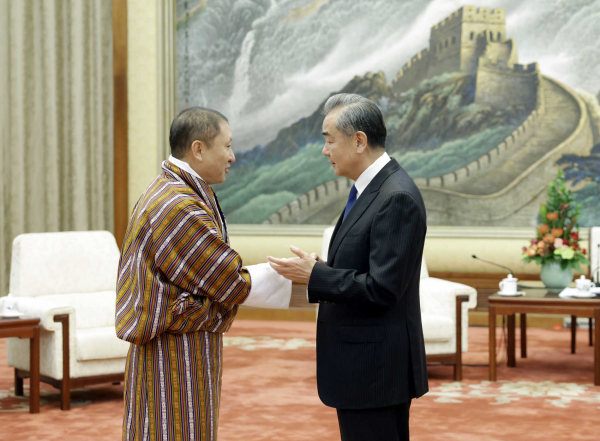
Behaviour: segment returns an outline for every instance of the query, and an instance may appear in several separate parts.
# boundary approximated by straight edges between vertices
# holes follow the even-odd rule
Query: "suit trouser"
[[[337,412],[342,441],[409,441],[409,413],[411,402],[388,407],[369,409],[337,409]]]

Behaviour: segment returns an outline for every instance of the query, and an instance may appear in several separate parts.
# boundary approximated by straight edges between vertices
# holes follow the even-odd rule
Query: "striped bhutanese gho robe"
[[[242,266],[242,259],[229,245],[224,220],[214,192],[205,182],[166,161],[162,166],[163,171],[151,184],[136,205],[129,223],[120,258],[117,289],[116,326],[118,337],[132,343],[126,363],[123,434],[123,440],[216,440],[222,372],[222,333],[228,330],[236,314],[238,305],[247,298],[251,285],[250,275]]]

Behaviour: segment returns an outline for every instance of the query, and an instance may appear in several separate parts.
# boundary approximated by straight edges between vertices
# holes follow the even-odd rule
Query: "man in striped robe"
[[[123,244],[118,276],[116,315],[117,337],[132,343],[127,359],[125,375],[125,413],[123,425],[123,440],[216,440],[222,372],[222,336],[230,327],[240,304],[253,298],[262,306],[287,307],[291,293],[291,284],[274,272],[267,273],[267,264],[243,268],[241,258],[229,245],[225,220],[214,191],[209,185],[223,182],[235,157],[231,149],[231,133],[226,118],[218,112],[201,108],[183,110],[174,120],[170,130],[171,157],[162,164],[162,173],[151,183],[134,208]]]

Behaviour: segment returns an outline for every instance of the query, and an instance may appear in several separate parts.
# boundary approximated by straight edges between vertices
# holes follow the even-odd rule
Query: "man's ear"
[[[191,147],[190,152],[193,158],[201,163],[203,159],[202,155],[203,151],[206,147],[205,143],[201,141],[197,140],[196,140],[192,143]]]
[[[356,145],[358,154],[359,153],[361,153],[365,152],[368,147],[368,143],[366,134],[361,131],[359,131],[355,133],[357,145]]]

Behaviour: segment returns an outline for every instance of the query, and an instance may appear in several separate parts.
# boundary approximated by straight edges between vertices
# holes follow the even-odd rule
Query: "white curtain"
[[[12,241],[16,235],[28,232],[113,229],[113,138],[112,9],[110,0],[0,0],[0,204],[0,295],[7,294]]]

